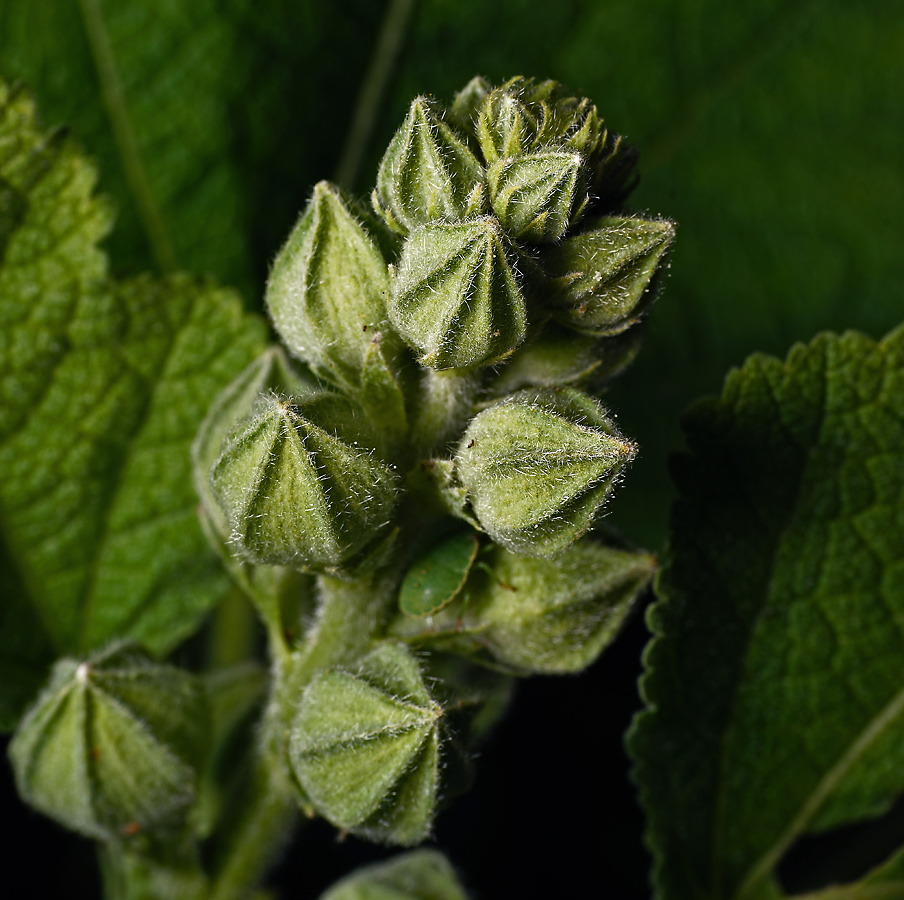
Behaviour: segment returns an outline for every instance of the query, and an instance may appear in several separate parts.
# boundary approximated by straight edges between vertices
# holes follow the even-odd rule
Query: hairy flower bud
[[[392,333],[386,317],[386,298],[389,286],[387,266],[378,248],[334,186],[321,181],[315,188],[312,198],[273,265],[267,288],[266,303],[277,331],[291,352],[309,364],[316,372],[349,392],[359,392],[375,343],[387,359],[393,358]]]
[[[29,804],[66,826],[85,835],[102,840],[119,840],[136,832],[176,826],[195,797],[197,774],[204,755],[207,712],[205,695],[195,676],[174,667],[156,664],[140,653],[112,648],[84,661],[64,659],[56,663],[48,686],[25,715],[8,749],[20,794]]]
[[[591,664],[616,636],[641,591],[647,586],[655,569],[655,559],[646,553],[614,548],[586,540],[568,548],[553,560],[534,559],[495,548],[487,558],[487,571],[471,587],[471,614],[482,644],[498,662],[523,670],[540,673],[578,672]]]
[[[322,389],[311,375],[293,366],[279,346],[272,346],[238,375],[217,397],[200,427],[192,447],[193,477],[203,510],[217,533],[224,539],[228,536],[229,524],[211,491],[209,480],[209,470],[220,454],[224,440],[253,409],[262,395],[273,393],[299,398],[313,395]]]
[[[528,242],[546,243],[558,241],[565,232],[579,217],[586,203],[586,195],[582,182],[583,159],[580,154],[573,152],[552,151],[500,158],[488,170],[490,202],[502,226],[515,237]]]
[[[448,114],[449,120],[466,136],[470,136],[472,141],[475,139],[475,131],[479,109],[485,98],[493,89],[491,84],[484,78],[480,76],[476,76],[469,81],[462,90],[456,94]]]
[[[341,397],[319,398],[308,409],[272,397],[263,399],[256,413],[228,438],[210,473],[210,486],[231,525],[231,540],[242,554],[256,562],[328,569],[344,564],[376,538],[388,519],[396,498],[392,472],[371,454],[347,443],[334,431],[343,431]]]
[[[380,165],[373,200],[374,207],[392,229],[403,234],[420,225],[437,220],[457,221],[480,213],[484,204],[484,171],[482,165],[468,147],[466,141],[443,121],[443,111],[436,103],[424,97],[418,97],[413,102],[405,122],[393,138]]]
[[[337,883],[322,896],[320,900],[467,900],[466,895],[458,882],[453,868],[442,854],[437,851],[428,849],[413,851],[378,864],[359,869]]]
[[[437,794],[442,708],[431,698],[414,656],[399,643],[382,643],[364,658],[356,672],[334,669],[318,673],[303,693],[292,727],[289,751],[293,771],[316,809],[334,825],[372,839],[403,845],[415,844],[426,836],[432,819]]]
[[[526,306],[515,270],[515,257],[494,217],[484,217],[459,224],[438,224],[423,226],[413,231],[405,245],[393,283],[389,307],[390,318],[400,334],[418,353],[421,364],[437,369],[462,368],[495,363],[509,355],[524,339],[526,328]]]
[[[619,433],[602,407],[588,396],[570,388],[519,392],[484,410],[473,419],[459,444],[455,458],[456,471],[482,527],[501,545],[514,552],[546,558],[561,551],[588,530],[637,449]]]
[[[555,310],[556,319],[572,328],[596,335],[615,334],[635,323],[655,298],[656,275],[661,271],[666,255],[674,239],[675,227],[671,221],[634,217],[607,217],[597,221],[591,229],[568,239],[549,250],[546,259],[555,292],[550,304]]]

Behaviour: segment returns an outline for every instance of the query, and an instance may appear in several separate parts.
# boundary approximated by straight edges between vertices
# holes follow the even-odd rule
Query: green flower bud
[[[544,110],[530,107],[518,90],[511,90],[504,84],[487,95],[479,109],[477,121],[477,136],[485,160],[489,166],[501,159],[518,156],[529,152],[538,145],[543,126]]]
[[[655,299],[657,278],[676,234],[673,222],[635,217],[607,217],[597,221],[592,229],[567,239],[549,250],[546,259],[555,292],[550,304],[554,309],[557,320],[574,329],[597,335],[617,334],[636,322]]]
[[[431,698],[413,655],[399,643],[382,643],[362,660],[357,671],[330,670],[319,673],[304,691],[292,726],[289,754],[295,776],[317,810],[334,825],[373,840],[405,845],[420,842],[429,832],[437,794],[442,708]]]
[[[543,150],[573,151],[579,153],[585,161],[583,176],[586,186],[604,208],[612,208],[622,202],[634,185],[629,179],[637,159],[637,152],[619,135],[607,130],[595,107],[587,98],[571,94],[555,81],[536,82],[532,79],[517,77],[488,94],[479,111],[477,132],[482,152],[489,165],[502,158],[527,154]]]
[[[264,398],[255,414],[227,439],[222,453],[210,471],[210,486],[231,526],[231,541],[242,555],[256,562],[326,569],[344,564],[376,538],[387,523],[395,500],[393,473],[369,452],[351,445],[323,425],[340,430],[342,406],[336,398],[319,398],[310,408],[321,424],[315,424],[305,406],[297,407],[274,397]],[[335,412],[334,421],[326,423],[323,406]]]
[[[493,89],[491,84],[484,78],[479,75],[470,80],[464,88],[456,94],[448,115],[449,120],[465,135],[474,136],[479,110],[485,98]]]
[[[443,121],[443,111],[436,103],[424,97],[418,97],[413,102],[406,120],[393,138],[380,164],[373,199],[374,207],[392,229],[404,235],[417,226],[436,220],[460,220],[480,213],[484,205],[484,168],[468,147],[466,141]]]
[[[224,439],[253,409],[261,395],[273,392],[296,397],[309,396],[321,390],[314,377],[292,366],[280,346],[272,346],[238,375],[218,396],[200,427],[192,447],[193,478],[203,511],[217,534],[225,538],[228,534],[229,524],[211,491],[208,478],[211,467],[220,454]]]
[[[467,900],[466,895],[458,882],[453,868],[442,854],[434,850],[418,850],[394,858],[386,862],[362,868],[337,883],[322,896],[320,900]]]
[[[495,363],[509,355],[524,339],[526,328],[526,304],[515,273],[516,259],[495,218],[484,217],[459,224],[436,224],[423,226],[413,231],[405,245],[394,280],[389,306],[390,317],[398,332],[418,352],[420,364],[438,369],[461,368]]]
[[[268,282],[266,302],[276,329],[291,352],[309,364],[320,375],[352,393],[359,390],[368,356],[376,343],[388,360],[393,357],[392,336],[386,316],[385,302],[389,286],[387,265],[374,242],[355,217],[335,187],[325,182],[315,185],[313,196],[274,264]]]
[[[491,204],[503,227],[516,238],[535,243],[546,243],[558,241],[569,227],[578,219],[587,201],[582,182],[583,159],[579,153],[555,151],[500,158],[488,170],[488,181]]]
[[[493,397],[502,397],[526,387],[553,387],[585,380],[595,375],[604,364],[605,354],[600,352],[602,341],[597,337],[578,334],[551,321],[533,338],[523,344],[504,364],[488,386]]]
[[[588,530],[636,452],[636,447],[620,434],[602,407],[588,396],[569,388],[519,392],[476,415],[467,429],[455,455],[456,473],[467,491],[473,509],[482,527],[501,545],[514,552],[545,558],[561,551]]]
[[[533,559],[495,548],[486,561],[493,576],[483,573],[470,584],[471,598],[468,614],[474,618],[462,627],[478,629],[480,643],[497,661],[520,670],[548,674],[580,671],[590,665],[615,638],[641,592],[646,588],[656,567],[655,558],[645,553],[608,547],[588,540],[574,545],[552,560]]]
[[[22,720],[8,750],[21,796],[31,805],[62,824],[85,835],[102,840],[118,840],[142,831],[178,827],[196,792],[197,774],[204,756],[207,714],[206,698],[195,676],[174,667],[156,664],[140,653],[112,648],[84,661],[64,659],[55,664],[49,684]]]

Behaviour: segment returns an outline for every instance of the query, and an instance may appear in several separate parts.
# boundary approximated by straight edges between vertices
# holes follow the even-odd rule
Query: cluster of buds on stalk
[[[431,98],[417,97],[383,157],[370,207],[321,181],[272,267],[265,299],[280,342],[242,372],[215,402],[194,443],[195,475],[207,534],[276,635],[302,605],[292,594],[309,589],[317,612],[291,624],[296,631],[274,671],[268,741],[302,807],[353,833],[389,843],[414,845],[428,836],[438,803],[466,782],[470,750],[500,715],[513,677],[578,671],[591,663],[615,635],[653,573],[654,558],[603,533],[596,523],[637,452],[595,395],[632,360],[674,236],[674,223],[628,212],[623,205],[634,184],[635,150],[606,126],[593,104],[553,82],[515,78],[495,88],[478,77],[445,108]],[[195,688],[168,669],[137,660],[131,683],[107,658],[95,663],[65,663],[13,749],[21,785],[39,807],[88,834],[118,833],[132,821],[166,823],[193,796],[191,752],[176,746],[160,710],[144,698],[142,684],[172,679],[177,714],[197,724]],[[42,783],[45,730],[69,728],[83,741],[86,717],[105,733],[67,791]],[[154,790],[94,774],[127,745],[166,763],[145,766]]]

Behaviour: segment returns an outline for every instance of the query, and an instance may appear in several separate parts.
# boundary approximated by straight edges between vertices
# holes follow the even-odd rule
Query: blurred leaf
[[[139,164],[146,174],[149,201],[155,206],[178,267],[238,285],[248,296],[260,298],[267,266],[285,238],[314,181],[329,174],[342,142],[355,91],[381,14],[380,6],[361,0],[327,4],[309,0],[195,0],[189,4],[171,0],[5,0],[0,6],[0,75],[29,82],[47,119],[70,124],[88,151],[100,158],[101,188],[113,194],[121,215],[110,248],[118,272],[133,274],[155,266],[136,194],[126,174],[130,162],[116,137],[99,75],[98,26],[106,43],[121,95],[120,111],[129,121]]]
[[[663,899],[758,898],[768,890],[776,865],[799,836],[882,814],[904,788],[904,473],[904,326],[877,344],[859,333],[820,336],[809,345],[796,345],[785,362],[758,354],[728,376],[722,397],[698,404],[686,415],[685,430],[691,453],[677,458],[674,471],[681,497],[673,512],[670,554],[649,619],[655,637],[647,653],[643,692],[647,705],[629,737],[656,862],[655,881]]]
[[[619,413],[619,427],[640,444],[640,454],[613,508],[614,520],[639,542],[654,548],[662,543],[671,491],[666,472],[666,454],[681,441],[676,415],[696,397],[717,390],[725,371],[756,350],[783,354],[795,340],[809,340],[818,330],[856,328],[879,337],[904,318],[904,167],[904,105],[900,101],[900,60],[904,54],[904,6],[887,0],[807,2],[756,0],[727,4],[712,0],[641,0],[628,4],[605,0],[567,0],[554,4],[517,0],[489,6],[476,0],[424,0],[374,152],[376,158],[416,93],[429,92],[447,100],[477,72],[496,83],[515,73],[554,78],[591,97],[608,124],[640,148],[641,185],[629,205],[678,221],[678,230],[665,292],[650,316],[647,339],[633,368],[612,384],[609,405]]]
[[[227,584],[199,528],[188,450],[202,416],[223,385],[263,347],[263,328],[258,320],[242,312],[235,294],[178,275],[159,283],[146,278],[115,284],[105,278],[106,260],[96,245],[110,221],[106,204],[92,197],[95,174],[68,139],[39,130],[30,96],[0,83],[0,519],[0,592],[5,600],[0,611],[0,728],[9,726],[56,654],[80,654],[117,636],[131,637],[157,652],[166,651],[191,632]]]

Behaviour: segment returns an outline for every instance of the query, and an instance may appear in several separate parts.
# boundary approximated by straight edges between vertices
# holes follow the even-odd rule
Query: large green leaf
[[[648,708],[637,719],[630,740],[656,862],[655,880],[662,900],[727,900],[765,896],[777,864],[798,836],[881,814],[904,788],[904,327],[900,327],[878,345],[861,334],[821,335],[808,346],[796,345],[785,362],[759,354],[728,376],[722,398],[699,403],[688,414],[684,425],[690,453],[677,458],[674,472],[681,496],[673,512],[669,556],[648,621],[656,636],[647,653],[643,692]]]
[[[382,9],[368,0],[332,4],[306,0],[65,0],[5,0],[0,6],[0,76],[25,80],[35,92],[45,116],[71,125],[89,152],[100,160],[102,189],[114,195],[120,218],[110,245],[116,272],[137,273],[158,265],[214,274],[221,282],[239,285],[247,295],[260,298],[267,268],[305,202],[312,183],[330,174],[346,129],[354,95]]]
[[[0,84],[0,595],[0,728],[10,724],[56,654],[82,652],[119,636],[131,636],[156,651],[165,651],[190,632],[224,589],[224,577],[205,542],[196,517],[188,451],[197,426],[217,392],[263,345],[262,323],[242,311],[236,295],[183,277],[115,283],[105,278],[106,259],[96,246],[109,221],[107,206],[93,198],[94,172],[65,136],[44,133],[37,125],[30,96]]]

